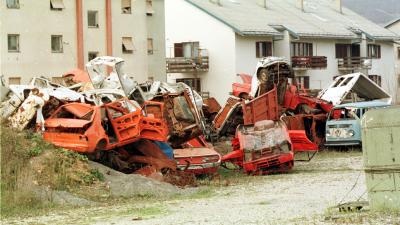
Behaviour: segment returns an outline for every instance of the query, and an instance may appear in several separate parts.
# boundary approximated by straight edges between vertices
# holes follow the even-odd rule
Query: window
[[[397,56],[399,60],[400,58],[400,47],[398,47],[397,50]]]
[[[180,79],[176,79],[176,83],[177,83],[181,82],[186,84],[191,87],[196,91],[199,92],[201,91],[201,85],[200,78],[184,78]]]
[[[122,52],[125,53],[132,53],[134,49],[132,38],[133,37],[123,37],[122,40]]]
[[[20,85],[21,83],[21,78],[19,77],[9,77],[9,85]]]
[[[121,9],[123,14],[131,14],[131,0],[121,0]]]
[[[98,54],[100,53],[96,52],[88,52],[88,61],[90,61],[96,58],[97,56],[98,58]]]
[[[310,80],[308,76],[298,76],[300,77],[296,77],[297,87],[300,89],[309,89],[310,87]]]
[[[336,44],[335,46],[336,54],[336,58],[340,58],[355,57],[360,57],[360,45],[356,44]]]
[[[88,11],[88,27],[94,28],[98,28],[99,27],[98,20],[98,11]]]
[[[20,0],[6,0],[7,8],[19,9],[20,8],[19,1]]]
[[[381,87],[382,79],[380,75],[368,75],[369,79],[376,83],[379,87],[380,85]]]
[[[147,50],[148,54],[152,55],[153,53],[153,39],[152,38],[148,38],[147,41],[147,48],[148,46]]]
[[[60,35],[52,35],[51,38],[51,49],[53,53],[62,53],[63,51],[63,47],[62,36]]]
[[[374,58],[378,59],[381,58],[381,47],[380,45],[372,44],[368,44],[367,48],[368,50],[368,57],[370,58]]]
[[[259,58],[270,56],[272,56],[272,44],[271,42],[267,42],[263,41],[264,42],[256,42],[256,57]]]
[[[150,16],[154,13],[153,5],[153,1],[151,0],[146,0],[146,13],[149,17]]]
[[[8,34],[8,51],[11,52],[19,52],[20,48],[19,50],[19,35],[17,34]]]
[[[313,45],[314,44],[310,43],[292,42],[291,45],[291,56],[313,56]]]
[[[65,8],[63,1],[64,0],[50,0],[50,8],[51,10],[55,10],[60,11]]]

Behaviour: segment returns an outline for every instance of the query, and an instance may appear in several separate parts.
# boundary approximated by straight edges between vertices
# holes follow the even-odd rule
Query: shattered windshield
[[[342,108],[334,109],[332,110],[329,116],[329,120],[350,120],[359,119],[361,116],[361,110],[360,108],[346,107],[347,108]]]

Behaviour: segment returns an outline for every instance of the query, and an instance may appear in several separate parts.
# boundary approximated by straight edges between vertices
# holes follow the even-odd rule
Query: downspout
[[[84,64],[83,45],[83,28],[82,9],[82,0],[76,0],[76,22],[77,46],[77,67],[82,70],[84,70]]]
[[[112,16],[111,10],[112,8],[111,4],[111,0],[105,0],[106,6],[106,50],[107,56],[111,56],[113,55],[112,50],[112,20],[111,16]]]

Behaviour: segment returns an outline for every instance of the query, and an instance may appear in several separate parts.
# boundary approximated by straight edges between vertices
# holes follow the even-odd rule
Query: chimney
[[[340,11],[341,15],[343,13],[342,8],[342,0],[335,0],[335,7],[339,13]]]
[[[210,0],[208,1],[219,6],[222,6],[221,1],[222,0]]]
[[[303,13],[304,11],[304,0],[298,0],[299,8],[300,8]]]
[[[268,4],[269,0],[258,0],[257,2],[259,6],[264,7],[262,8],[268,9]]]

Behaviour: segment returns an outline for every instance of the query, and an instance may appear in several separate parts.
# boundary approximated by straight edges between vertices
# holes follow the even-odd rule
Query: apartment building
[[[395,42],[394,43],[394,49],[396,62],[396,66],[397,84],[397,103],[400,104],[400,40]],[[388,23],[385,27],[386,28],[400,36],[400,18],[398,18]]]
[[[166,42],[167,64],[167,80],[171,82],[182,81],[194,86],[197,90],[208,93],[222,102],[226,101],[233,82],[241,82],[237,74],[244,73],[254,75],[256,64],[262,57],[271,56],[285,57],[290,61],[294,69],[297,81],[302,87],[310,89],[321,89],[329,85],[335,76],[360,71],[368,75],[375,81],[395,97],[394,93],[396,89],[395,74],[395,59],[393,49],[393,42],[399,38],[393,33],[382,27],[377,25],[342,6],[341,0],[168,0],[166,4]]]
[[[26,84],[34,76],[41,76],[56,79],[66,72],[76,68],[84,69],[86,62],[98,56],[108,55],[123,58],[125,62],[124,71],[141,83],[149,79],[160,80],[166,80],[165,63],[165,41],[164,0],[158,0],[25,0],[5,0],[0,3],[0,17],[1,25],[0,38],[1,50],[0,59],[1,63],[0,74],[4,76],[7,84]]]

